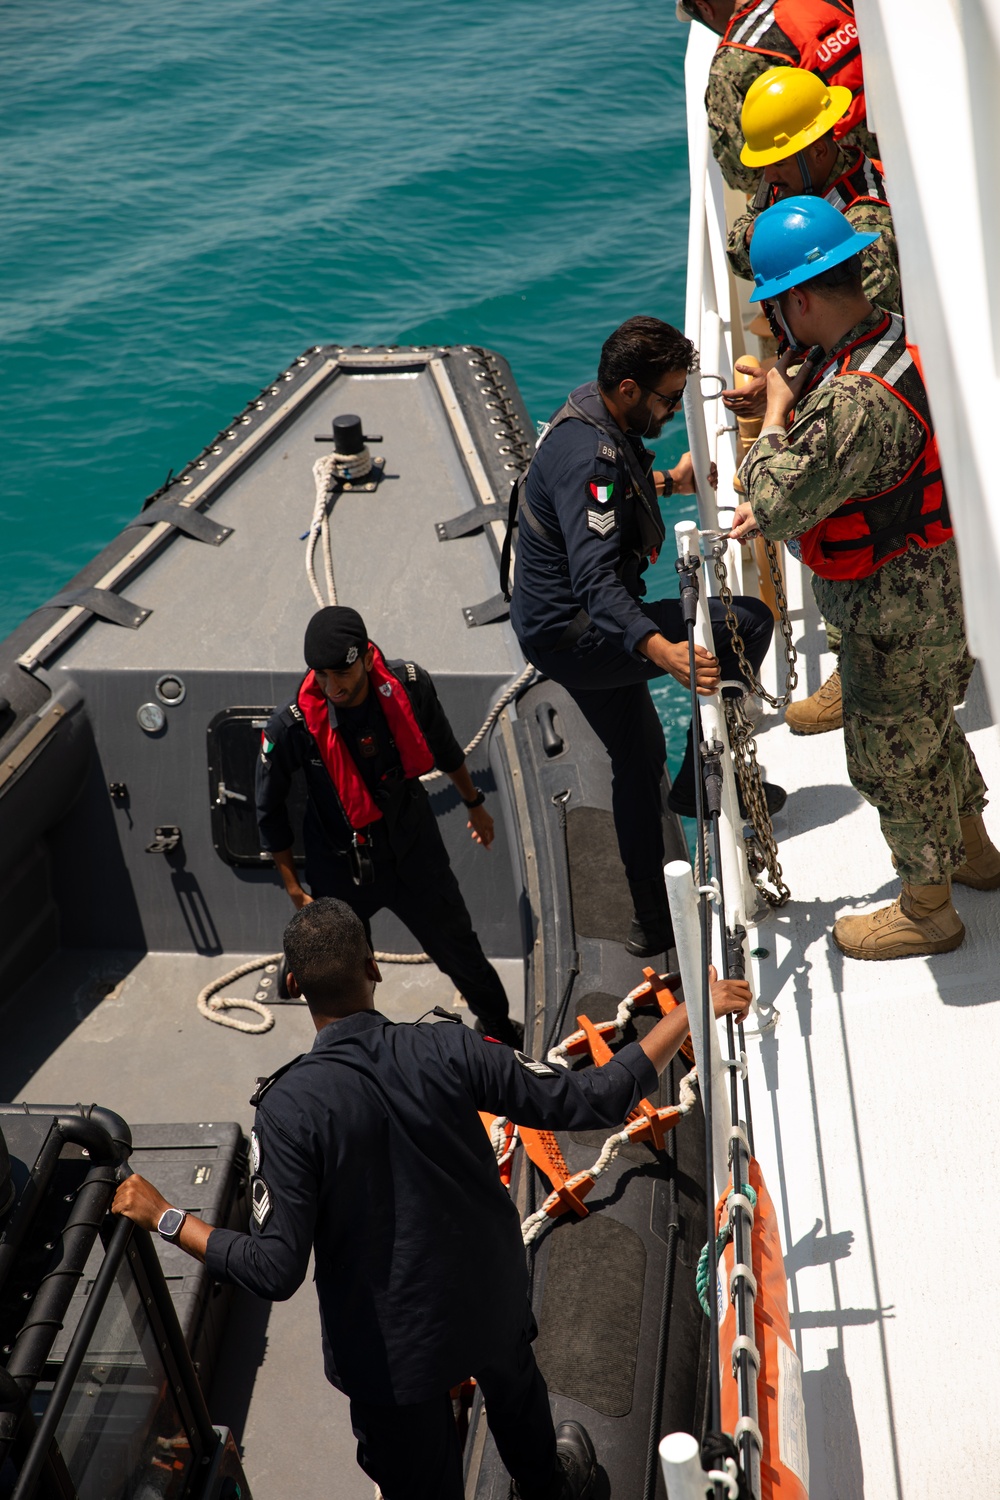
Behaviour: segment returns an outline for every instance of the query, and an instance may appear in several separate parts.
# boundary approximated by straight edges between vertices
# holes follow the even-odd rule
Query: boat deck
[[[789,788],[788,802],[774,823],[792,902],[761,924],[755,935],[760,995],[778,1011],[777,1024],[748,1047],[757,1153],[777,1208],[785,1251],[792,1329],[802,1362],[809,1444],[811,1500],[939,1500],[944,1494],[986,1494],[980,1475],[999,1456],[992,1397],[999,1346],[991,1237],[985,1230],[989,1186],[1000,1171],[1000,1145],[993,1117],[1000,1042],[989,1006],[1000,1000],[1000,895],[956,887],[955,902],[968,932],[962,949],[932,958],[876,963],[845,959],[828,935],[836,915],[893,899],[899,887],[875,814],[848,783],[842,734],[793,738],[777,714],[760,724],[759,751],[771,779]],[[960,715],[988,785],[1000,786],[1000,739],[978,671]],[[791,600],[800,633],[802,693],[814,690],[834,661],[817,653],[823,634],[810,596]],[[985,813],[993,838],[1000,841],[1000,810]]]
[[[0,1098],[53,1102],[108,1102],[132,1124],[192,1121],[237,1120],[248,1133],[254,1117],[248,1101],[255,1080],[311,1046],[314,1031],[304,1005],[275,1005],[275,1026],[264,1035],[244,1035],[207,1022],[196,1010],[195,997],[206,983],[254,955],[227,954],[213,959],[191,954],[61,950],[0,1012],[5,1045],[0,1053]],[[248,1481],[259,1500],[293,1494],[300,1500],[371,1500],[372,1486],[356,1463],[347,1399],[326,1382],[323,1372],[317,1304],[311,1273],[287,1303],[268,1304],[238,1290],[233,1301],[209,1403],[212,1420],[230,1427],[242,1448]],[[386,965],[377,1007],[394,1021],[412,1021],[435,1005],[453,1007],[454,987],[433,965]],[[523,1018],[523,966],[520,960],[496,959],[495,964],[509,994],[512,1015]],[[253,995],[254,974],[227,987],[223,994]]]

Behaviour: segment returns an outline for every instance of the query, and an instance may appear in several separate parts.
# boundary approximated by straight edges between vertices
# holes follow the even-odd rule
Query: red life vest
[[[826,201],[842,213],[858,202],[869,202],[889,206],[881,162],[867,157],[860,150],[855,160],[826,190],[823,195]],[[768,207],[781,200],[776,197],[777,188],[772,186],[769,197]]]
[[[830,379],[850,374],[877,381],[902,402],[924,431],[924,442],[918,457],[900,481],[878,494],[850,499],[798,539],[802,562],[822,577],[839,581],[868,577],[893,558],[902,555],[913,541],[922,548],[934,548],[953,538],[937,445],[916,349],[906,342],[903,321],[898,315],[886,314],[875,330],[841,350],[819,370],[809,388],[811,392]]]
[[[384,816],[374,800],[340,731],[331,726],[328,700],[319,685],[314,672],[310,670],[300,686],[297,703],[307,727],[313,736],[351,828],[360,831]],[[379,649],[368,643],[375,656],[369,675],[370,690],[377,690],[390,733],[400,755],[405,779],[414,779],[433,769],[434,757],[419,727],[409,697],[400,681],[388,670]]]
[[[737,2],[737,8],[719,45],[733,47],[775,58],[775,65],[789,65],[817,73],[827,84],[849,87],[854,97],[851,107],[832,129],[837,140],[866,121],[862,60],[852,0],[750,0],[750,4]]]
[[[842,213],[859,201],[889,206],[881,162],[867,157],[860,150],[854,163],[824,192],[825,200]]]

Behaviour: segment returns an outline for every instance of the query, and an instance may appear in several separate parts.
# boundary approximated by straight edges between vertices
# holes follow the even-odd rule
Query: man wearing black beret
[[[458,885],[420,777],[436,767],[450,778],[467,808],[472,838],[488,850],[494,838],[494,822],[473,782],[429,674],[413,662],[385,661],[357,611],[343,606],[323,608],[309,620],[303,647],[308,672],[293,699],[271,717],[263,733],[256,782],[256,806],[262,848],[270,854],[296,909],[321,896],[341,898],[356,911],[370,936],[371,917],[384,906],[398,915],[436,965],[452,980],[477,1017],[477,1026],[499,1040],[520,1046],[523,1030],[510,1019],[502,982],[483,952]],[[302,887],[293,859],[293,834],[286,807],[293,774],[303,770],[309,799],[303,829],[309,893]]]

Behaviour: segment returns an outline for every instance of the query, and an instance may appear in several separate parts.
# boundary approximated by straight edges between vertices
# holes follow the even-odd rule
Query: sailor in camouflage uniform
[[[771,68],[754,80],[744,103],[741,123],[746,142],[740,153],[745,164],[761,171],[768,191],[767,206],[804,191],[821,197],[841,211],[857,232],[875,237],[860,253],[864,292],[869,301],[890,312],[902,313],[899,264],[894,228],[880,163],[837,144],[832,130],[853,103],[849,88],[828,85],[817,75],[798,68]],[[789,705],[784,719],[794,734],[815,734],[840,729],[843,719],[839,665],[814,693]],[[726,250],[735,275],[752,281],[749,247],[759,210],[756,199],[732,225]],[[764,372],[739,389],[738,398],[724,392],[724,403],[739,414],[763,409],[766,376]],[[828,649],[839,657],[841,632],[824,617]]]
[[[899,264],[895,233],[881,165],[858,150],[847,150],[835,140],[833,129],[852,104],[850,90],[838,86],[828,87],[818,75],[794,67],[770,68],[754,81],[743,104],[741,124],[746,141],[741,153],[742,162],[761,172],[769,190],[764,208],[793,195],[812,194],[822,197],[843,213],[857,232],[877,236],[861,253],[863,288],[867,300],[889,312],[902,313]],[[727,242],[727,255],[736,276],[752,281],[749,246],[759,209],[754,202],[733,223]]]
[[[868,157],[878,158],[878,144],[867,128],[862,70],[852,0],[679,0],[678,16],[702,22],[721,39],[711,65],[705,99],[711,148],[728,186],[753,195],[761,182],[759,171],[747,166],[740,156],[744,142],[740,121],[743,103],[753,82],[765,71],[779,64],[800,67],[819,73],[827,83],[838,83],[850,89],[854,100],[838,133],[847,148],[861,149]]]
[[[986,786],[952,708],[964,697],[973,666],[966,641],[958,562],[923,382],[899,317],[873,307],[862,292],[859,254],[866,241],[823,199],[790,198],[761,214],[751,245],[757,299],[773,298],[792,345],[810,346],[810,357],[793,380],[787,354],[769,375],[765,427],[741,470],[747,501],[736,509],[733,536],[744,538],[758,530],[771,540],[785,540],[818,575],[823,614],[841,629],[845,744],[851,781],[878,813],[902,882],[901,897],[875,912],[838,919],[833,939],[849,957],[879,959],[948,951],[963,942],[964,928],[951,900],[951,882],[987,889],[1000,888],[1000,858],[983,825]]]

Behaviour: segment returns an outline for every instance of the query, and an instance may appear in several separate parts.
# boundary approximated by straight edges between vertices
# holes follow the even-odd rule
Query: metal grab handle
[[[224,781],[220,781],[218,785],[216,801],[216,806],[223,806],[228,800],[235,800],[246,804],[249,798],[245,795],[235,791],[226,787]]]

